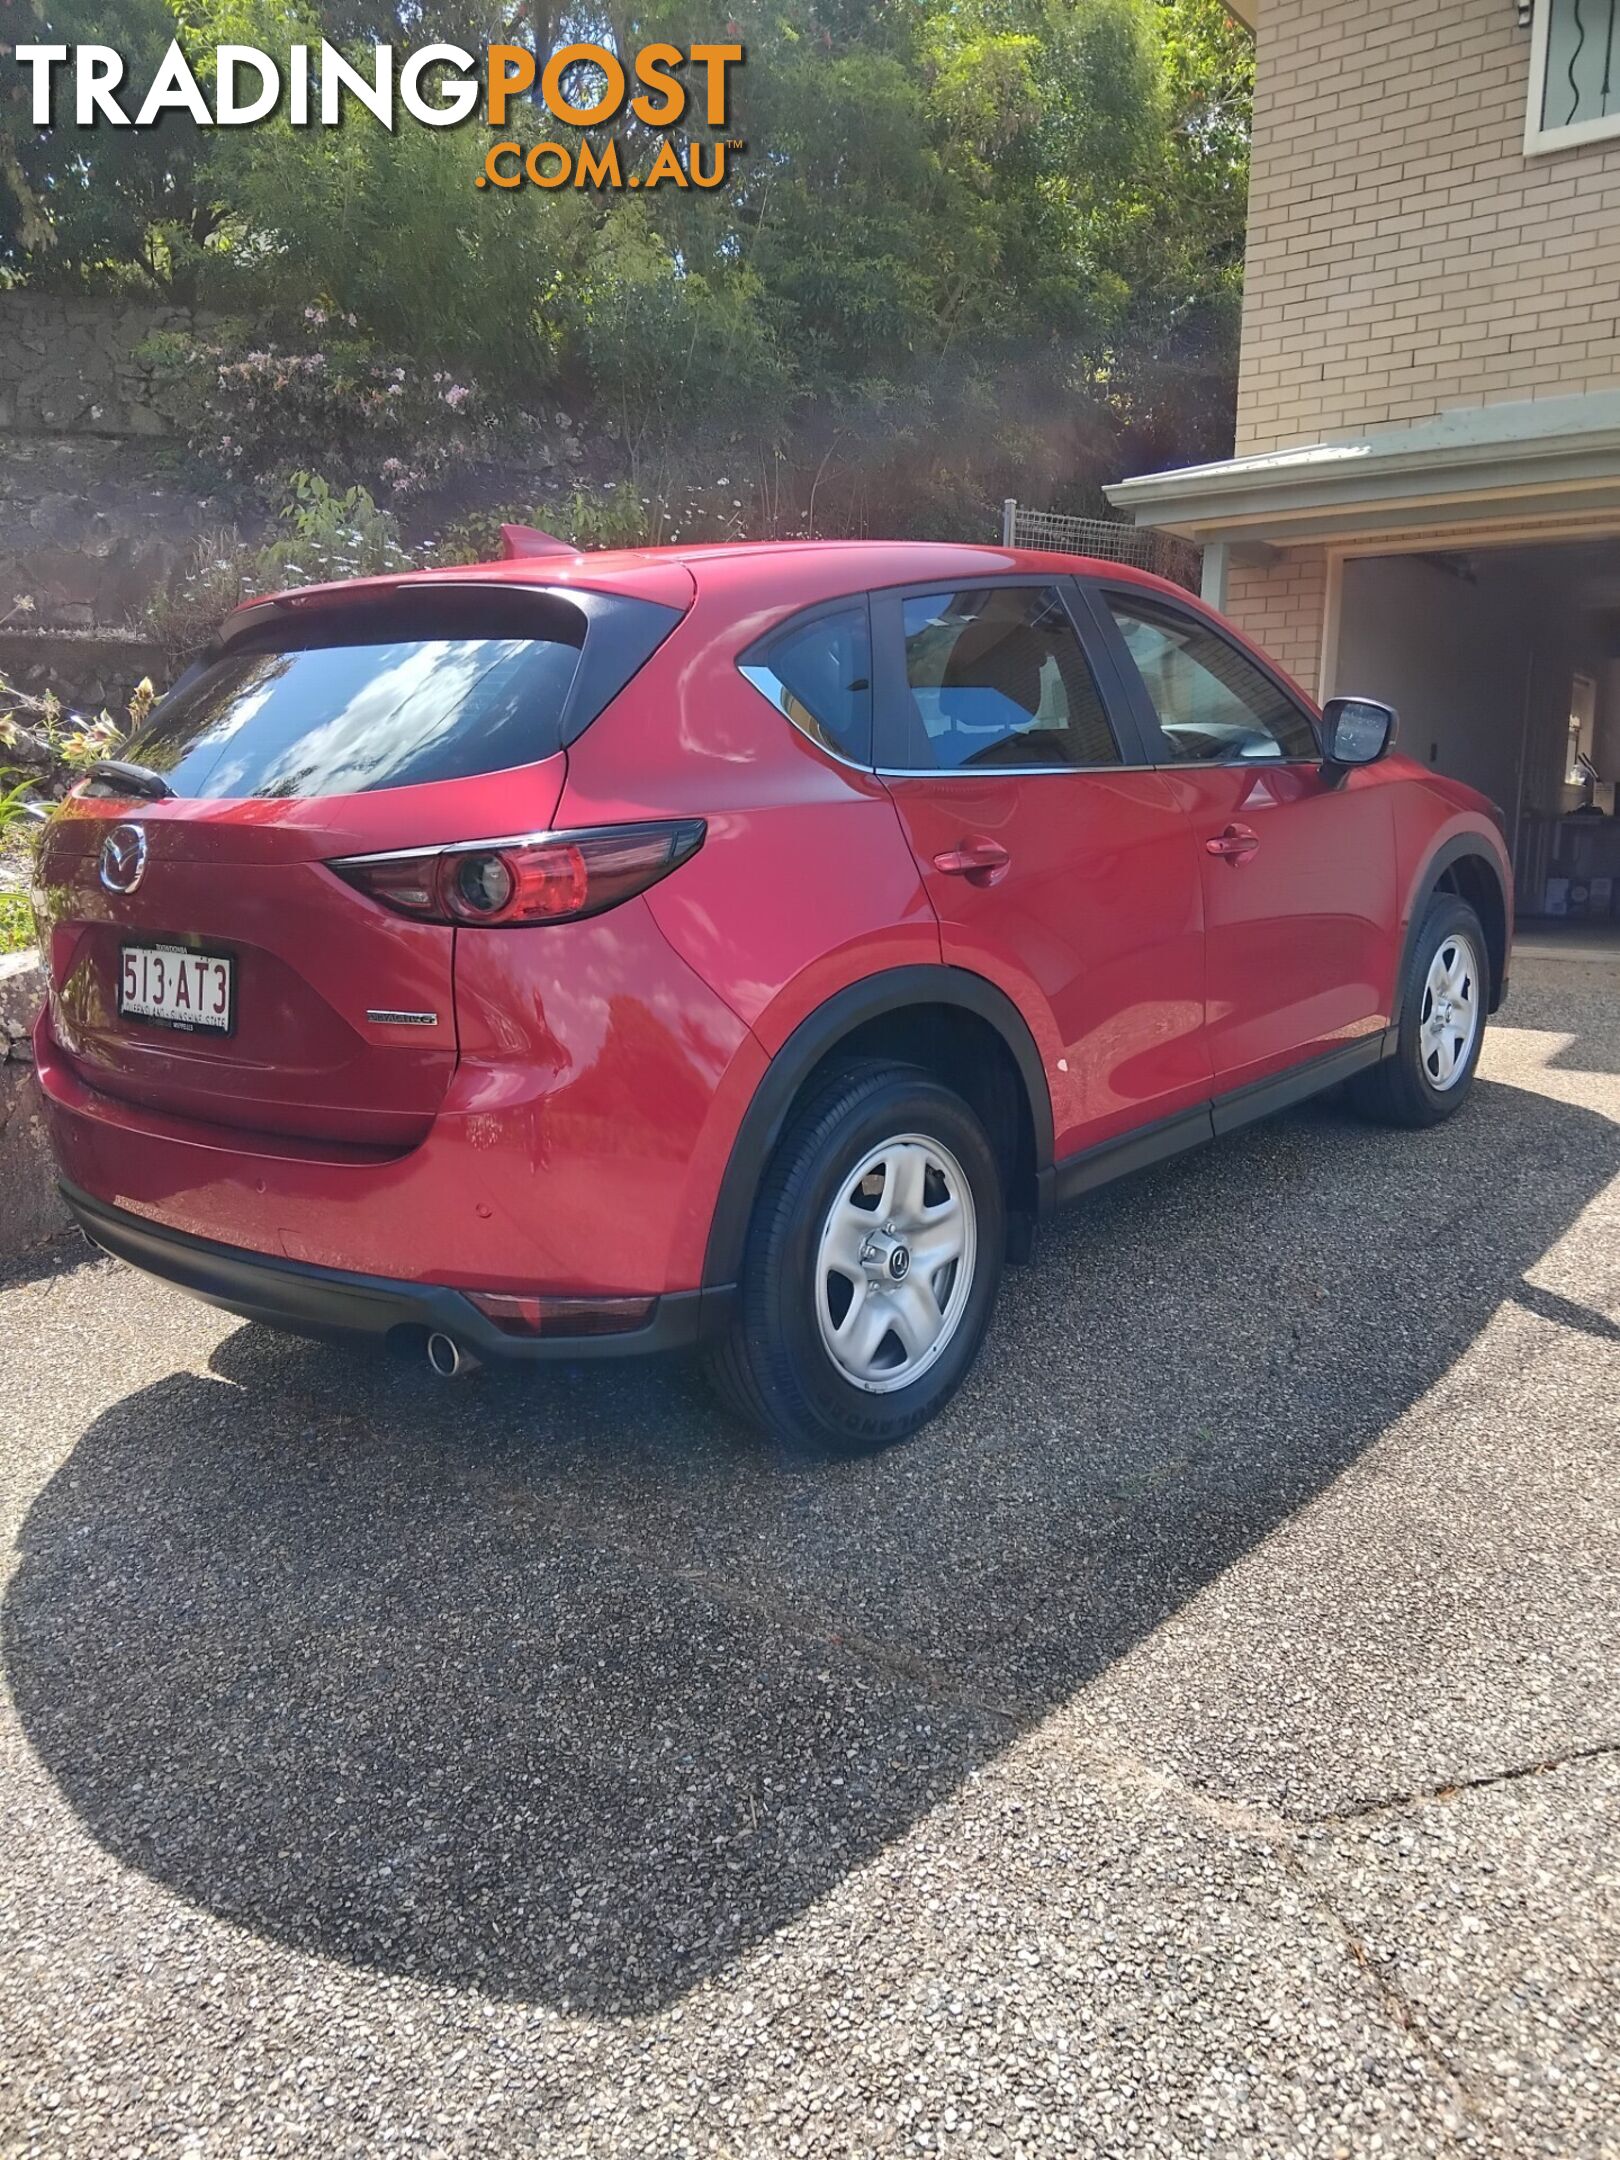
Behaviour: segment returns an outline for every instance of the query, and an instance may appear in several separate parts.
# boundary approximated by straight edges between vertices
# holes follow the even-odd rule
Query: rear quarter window
[[[368,604],[320,606],[255,627],[203,659],[176,684],[123,754],[163,774],[182,798],[322,797],[470,777],[541,761],[560,750],[611,700],[680,619],[676,611],[625,595],[562,596],[530,590],[512,594],[417,593]]]
[[[862,767],[870,767],[872,736],[871,647],[867,604],[864,597],[793,619],[746,652],[738,663],[740,671],[803,735],[843,760]]]

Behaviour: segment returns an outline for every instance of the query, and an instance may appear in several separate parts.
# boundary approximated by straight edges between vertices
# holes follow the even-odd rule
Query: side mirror
[[[1324,769],[1330,777],[1341,776],[1351,768],[1370,765],[1387,755],[1397,741],[1399,721],[1396,709],[1380,702],[1362,698],[1334,697],[1323,707]]]

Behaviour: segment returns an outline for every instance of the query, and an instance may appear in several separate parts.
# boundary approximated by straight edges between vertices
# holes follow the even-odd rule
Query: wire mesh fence
[[[1202,550],[1190,542],[1166,533],[1116,520],[1083,517],[1036,510],[1010,497],[1003,505],[1003,544],[1081,555],[1128,564],[1151,572],[1197,592],[1201,581]]]

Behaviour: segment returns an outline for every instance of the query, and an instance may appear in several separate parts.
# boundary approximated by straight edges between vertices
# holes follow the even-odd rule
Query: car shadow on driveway
[[[1484,1082],[1465,1117],[1428,1136],[1374,1132],[1319,1104],[1101,1195],[1045,1232],[1036,1266],[1012,1275],[985,1359],[948,1416],[910,1445],[863,1464],[790,1466],[723,1421],[687,1368],[578,1368],[433,1384],[424,1372],[242,1327],[219,1341],[209,1374],[176,1373],[123,1399],[93,1423],[28,1514],[3,1619],[5,1669],[28,1738],[89,1830],[111,1853],[206,1909],[299,1949],[500,1996],[613,2014],[656,2009],[781,1929],[1323,1490],[1450,1368],[1620,1165],[1620,1128],[1593,1112]]]

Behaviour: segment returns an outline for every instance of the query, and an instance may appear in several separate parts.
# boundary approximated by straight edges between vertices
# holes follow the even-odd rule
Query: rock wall
[[[35,603],[30,626],[90,630],[121,626],[136,618],[203,529],[221,522],[220,510],[196,494],[196,478],[176,433],[164,386],[137,354],[153,333],[191,327],[185,314],[115,298],[66,297],[25,291],[0,295],[0,618],[24,595]]]
[[[0,955],[0,1263],[69,1228],[69,1217],[57,1191],[54,1167],[46,1140],[30,1041],[33,1022],[45,994],[44,969],[36,954]]]
[[[25,596],[35,604],[31,615],[12,618],[30,626],[90,630],[121,626],[136,618],[208,521],[199,504],[177,484],[175,446],[138,441],[0,435],[0,617]]]
[[[70,711],[92,716],[104,708],[123,725],[130,692],[146,676],[158,690],[166,688],[172,665],[169,655],[157,643],[133,634],[86,631],[0,631],[0,677],[19,689],[36,694],[52,689]]]
[[[152,369],[138,356],[143,344],[158,331],[188,331],[194,325],[188,313],[113,297],[64,296],[23,291],[0,296],[0,435],[63,437],[153,438],[172,434],[174,418]]]

